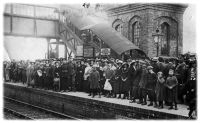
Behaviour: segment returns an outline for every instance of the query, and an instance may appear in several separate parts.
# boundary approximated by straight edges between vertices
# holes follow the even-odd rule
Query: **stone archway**
[[[123,21],[121,19],[117,19],[112,23],[112,27],[118,32],[122,34],[123,34]]]

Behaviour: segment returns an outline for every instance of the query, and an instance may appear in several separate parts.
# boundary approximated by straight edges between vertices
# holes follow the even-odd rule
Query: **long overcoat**
[[[113,90],[113,93],[118,94],[120,93],[120,89],[121,75],[121,69],[119,68],[118,67],[115,71],[115,73],[113,77],[111,78],[110,82],[112,86]]]
[[[156,97],[157,101],[164,101],[165,98],[164,93],[164,86],[165,82],[164,78],[159,78],[161,79],[157,79],[156,88],[155,89]]]
[[[120,92],[123,93],[127,93],[130,89],[130,84],[128,76],[129,78],[128,74],[129,70],[128,68],[125,70],[122,69],[121,80]]]
[[[95,89],[99,88],[99,84],[100,78],[99,72],[97,70],[93,70],[90,75],[89,78],[90,85],[90,89]]]
[[[167,97],[168,102],[177,102],[177,86],[178,82],[176,77],[174,76],[169,77],[171,76],[167,77],[166,82],[166,84],[165,84],[167,88],[167,93],[168,99]]]

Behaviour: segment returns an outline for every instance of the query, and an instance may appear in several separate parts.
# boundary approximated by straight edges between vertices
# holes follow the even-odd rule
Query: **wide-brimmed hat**
[[[117,64],[123,64],[123,61],[119,60],[118,59]]]
[[[153,67],[152,66],[148,66],[147,69],[148,70],[153,69]]]

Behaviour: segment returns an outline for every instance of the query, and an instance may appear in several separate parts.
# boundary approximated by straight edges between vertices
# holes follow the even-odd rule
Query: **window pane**
[[[29,5],[15,4],[13,4],[13,14],[20,15],[28,16],[32,16],[33,18],[34,14],[34,7]]]
[[[4,12],[7,13],[11,13],[11,4],[6,4],[5,7]]]
[[[132,32],[133,30],[132,35],[133,43],[138,46],[139,46],[139,42],[140,32],[140,26],[139,22],[135,22],[132,28]]]
[[[40,7],[36,7],[36,17],[44,18],[51,19],[58,19],[58,13],[55,13],[55,9],[54,8]]]

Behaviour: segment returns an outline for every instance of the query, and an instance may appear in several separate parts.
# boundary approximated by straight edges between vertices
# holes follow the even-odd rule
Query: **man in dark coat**
[[[61,66],[61,70],[60,83],[60,87],[61,91],[64,91],[69,90],[69,85],[68,82],[69,84],[68,77],[68,68],[67,70],[68,66],[67,61],[65,60],[63,60],[63,64]]]
[[[26,74],[27,63],[23,62],[22,65],[22,83],[25,84],[26,82],[26,77],[27,79]]]
[[[14,82],[15,81],[14,72],[16,65],[17,64],[13,61],[12,60],[10,67],[10,76],[11,82]]]
[[[146,77],[147,77],[146,87],[148,94],[148,96],[150,100],[150,104],[147,106],[153,106],[153,101],[155,103],[155,107],[157,107],[156,97],[155,90],[156,82],[157,78],[155,73],[154,73],[152,69],[154,68],[152,66],[148,66],[147,68],[148,72]]]
[[[52,77],[52,73],[49,63],[47,63],[44,68],[44,76],[43,74],[44,78],[44,88],[49,90],[51,87],[50,85],[52,80],[51,75]]]
[[[136,75],[136,70],[137,72],[136,67],[135,63],[136,65],[135,61],[130,64],[129,75],[130,89],[130,98],[131,102],[130,100],[131,103],[136,101],[134,100],[139,97],[136,96],[138,96],[138,92],[137,94],[138,88],[138,83],[139,85],[138,81],[135,81]]]
[[[147,103],[146,99],[147,97],[146,83],[147,81],[147,72],[148,72],[146,68],[146,66],[144,63],[142,66],[142,71],[141,76],[139,82],[139,93],[138,91],[139,95],[139,100],[138,104],[146,105]]]
[[[58,62],[55,62],[55,67],[53,67],[53,78],[54,80],[53,87],[55,91],[60,91],[60,79],[61,69]]]
[[[151,64],[153,68],[153,71],[157,74],[160,70],[159,66],[158,65],[158,60],[154,58],[152,60],[152,64]]]
[[[85,69],[86,66],[85,66],[83,61],[82,61],[80,62],[79,62],[77,66],[76,77],[76,83],[77,83],[76,87],[78,91],[83,91],[83,86],[84,76],[83,78]]]
[[[184,89],[186,81],[186,66],[185,62],[182,61],[184,60],[180,60],[180,62],[177,67],[176,66],[175,72],[178,82],[178,97],[179,101],[183,103],[184,101],[183,97],[184,93]]]
[[[67,67],[68,76],[69,88],[70,91],[76,91],[75,82],[76,71],[76,67],[72,60],[73,59],[69,59],[69,61]]]

